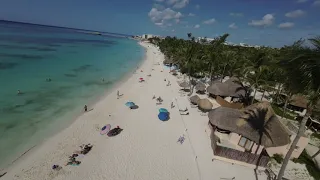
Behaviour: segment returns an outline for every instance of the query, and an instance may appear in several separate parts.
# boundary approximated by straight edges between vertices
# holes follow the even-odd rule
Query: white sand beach
[[[162,64],[164,57],[155,46],[145,43],[139,43],[147,49],[145,60],[136,72],[130,78],[92,107],[87,107],[93,111],[85,112],[69,127],[43,143],[32,152],[28,153],[9,169],[7,174],[0,179],[13,180],[122,180],[209,180],[232,179],[234,176],[236,180],[256,180],[253,169],[216,160],[212,161],[213,155],[207,130],[208,116],[201,116],[197,109],[191,108],[188,102],[188,96],[180,97],[179,90],[176,77],[172,76]],[[81,164],[77,166],[63,166],[75,150],[79,150],[79,146],[88,143],[94,144],[92,150],[86,155],[80,158]],[[99,129],[108,123],[113,127],[120,126],[123,130],[120,134],[114,137],[109,137],[105,135],[100,135]],[[170,120],[163,122],[157,118],[159,108],[167,108],[170,112]],[[189,110],[190,114],[186,116],[180,115],[178,105],[184,104]],[[126,101],[134,101],[140,108],[132,110],[125,106]],[[154,96],[163,98],[163,105],[156,105],[156,100],[151,98]],[[57,164],[63,167],[60,171],[52,171],[52,165]],[[183,144],[177,143],[178,138],[184,134],[186,139]],[[258,180],[267,180],[266,174],[260,173]],[[118,89],[123,96],[117,100]],[[173,100],[176,107],[171,109],[170,105]],[[140,77],[146,80],[142,83],[138,82]],[[172,86],[166,86],[168,80],[171,82]],[[179,103],[176,102],[175,98],[179,98]]]

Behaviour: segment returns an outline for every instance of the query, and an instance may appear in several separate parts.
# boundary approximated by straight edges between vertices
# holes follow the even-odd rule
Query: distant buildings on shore
[[[141,40],[149,40],[147,39],[158,37],[158,38],[162,39],[164,38],[158,35],[148,34],[142,34],[144,35],[139,35],[133,36],[134,39]]]
[[[223,44],[231,46],[236,46],[249,47],[260,48],[260,46],[256,45],[249,45],[245,43],[241,43],[237,44],[230,42],[226,42]],[[212,38],[202,37],[199,37],[195,39],[197,40],[195,41],[200,42],[210,42],[216,39]]]

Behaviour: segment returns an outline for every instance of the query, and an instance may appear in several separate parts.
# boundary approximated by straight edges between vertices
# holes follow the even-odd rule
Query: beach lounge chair
[[[183,112],[180,112],[180,115],[189,115],[189,112],[187,111]]]
[[[187,112],[188,110],[186,106],[185,109],[179,109],[180,112]]]

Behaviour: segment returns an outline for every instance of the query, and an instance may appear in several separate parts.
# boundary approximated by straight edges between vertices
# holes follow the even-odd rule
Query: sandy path
[[[208,118],[200,115],[198,111],[190,107],[186,96],[181,101],[187,105],[190,112],[190,116],[180,116],[177,106],[171,110],[170,105],[173,99],[179,97],[177,79],[168,73],[169,69],[164,69],[162,63],[164,56],[154,47],[145,43],[141,45],[147,48],[146,59],[137,72],[118,88],[123,95],[120,99],[116,98],[117,89],[96,104],[93,110],[80,116],[70,127],[48,140],[35,150],[22,159],[9,170],[8,174],[0,179],[39,180],[103,180],[107,179],[116,180],[211,180],[236,177],[236,179],[251,180],[255,179],[252,169],[219,161],[212,161],[213,155],[210,145],[210,141],[205,130]],[[76,167],[64,165],[62,170],[58,172],[53,172],[50,167],[54,164],[62,165],[67,161],[67,157],[83,143],[95,144],[92,151],[81,159],[81,165]],[[124,129],[122,133],[115,137],[110,138],[100,135],[97,128],[109,123],[114,127],[118,125]],[[157,112],[160,107],[167,108],[170,112],[170,120],[166,122],[158,121]],[[140,108],[135,110],[129,110],[124,104],[128,101],[134,101]],[[156,105],[156,101],[152,99],[153,95],[160,96],[164,99],[163,105]],[[181,145],[176,141],[182,134],[186,134],[186,141]],[[146,83],[137,83],[140,77],[146,78]],[[171,81],[172,86],[166,86],[165,78]],[[259,180],[264,180],[266,176],[260,176]],[[148,78],[148,74],[153,75]]]

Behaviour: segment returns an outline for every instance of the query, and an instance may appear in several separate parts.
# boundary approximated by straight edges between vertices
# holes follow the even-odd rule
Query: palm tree
[[[210,71],[209,69],[211,83],[213,80],[213,79],[215,72],[215,66],[216,68],[219,64],[219,60],[218,57],[221,53],[222,51],[222,47],[223,47],[226,40],[229,35],[230,34],[225,34],[221,36],[216,38],[212,41],[211,41],[209,50],[208,54],[209,64]]]
[[[253,93],[253,97],[251,101],[251,104],[253,104],[255,99],[256,93],[258,88],[266,84],[267,84],[267,82],[265,78],[265,74],[267,73],[268,69],[268,67],[264,66],[260,66],[259,68],[254,71],[252,71],[248,72],[246,76],[244,78],[245,82],[249,83],[251,88],[254,90]]]
[[[308,92],[308,100],[307,111],[300,123],[300,126],[298,132],[289,149],[283,161],[283,163],[278,175],[278,180],[281,180],[284,174],[285,169],[292,154],[300,138],[305,132],[305,127],[306,123],[312,112],[312,111],[317,104],[320,99],[320,80],[319,82],[320,74],[320,36],[309,40],[314,46],[316,48],[312,48],[297,46],[292,46],[290,52],[290,60],[283,64],[287,70],[287,74],[290,78],[289,84],[297,90],[304,93]]]
[[[318,155],[320,154],[320,147],[319,149],[314,155],[313,154],[311,158],[313,159],[314,158]]]

